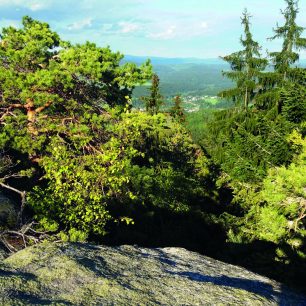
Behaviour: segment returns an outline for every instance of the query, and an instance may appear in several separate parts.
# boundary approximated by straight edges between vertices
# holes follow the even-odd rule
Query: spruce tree
[[[184,109],[182,106],[182,100],[180,95],[178,95],[172,100],[174,100],[174,104],[172,108],[170,109],[170,113],[172,117],[173,117],[177,120],[182,123],[185,122],[186,118],[185,119]]]
[[[270,52],[269,54],[274,70],[273,72],[266,72],[261,74],[260,79],[261,88],[260,93],[256,100],[257,108],[266,109],[270,109],[275,108],[278,114],[281,110],[281,97],[283,88],[294,81],[291,77],[290,71],[294,68],[292,67],[299,59],[299,55],[298,51],[306,49],[306,38],[301,37],[301,36],[305,28],[297,25],[296,21],[299,10],[298,1],[290,0],[285,0],[287,6],[285,10],[281,12],[284,17],[285,21],[284,25],[280,26],[279,25],[273,30],[275,35],[268,39],[273,40],[282,38],[282,47],[281,51],[275,52]]]
[[[285,119],[296,124],[299,124],[306,121],[306,70],[302,68],[296,68],[289,71],[288,77],[291,81],[286,83],[281,92],[280,97],[281,113]]]
[[[270,40],[279,39],[283,39],[282,50],[279,52],[271,52],[270,56],[276,72],[280,73],[283,79],[286,79],[288,71],[291,65],[295,63],[299,60],[299,55],[296,51],[306,49],[306,38],[302,38],[301,36],[305,28],[297,25],[296,20],[299,10],[298,5],[298,1],[290,0],[285,0],[287,6],[285,10],[281,12],[285,19],[285,24],[282,26],[277,25],[277,27],[273,30],[275,34]]]
[[[153,74],[152,80],[152,84],[150,88],[149,87],[150,92],[150,96],[146,97],[142,97],[142,99],[145,103],[146,110],[149,114],[153,115],[158,113],[161,105],[163,104],[163,97],[160,92],[159,83],[160,82],[159,78],[157,74]]]
[[[254,41],[250,28],[250,16],[246,9],[241,19],[244,30],[244,36],[240,38],[241,45],[245,48],[242,50],[221,58],[230,64],[232,71],[226,71],[222,74],[235,82],[236,82],[236,87],[219,93],[220,97],[230,98],[239,105],[243,104],[246,111],[251,102],[252,103],[257,91],[258,77],[260,71],[264,70],[267,64],[267,60],[261,58],[260,51],[261,47],[259,46],[258,42]]]

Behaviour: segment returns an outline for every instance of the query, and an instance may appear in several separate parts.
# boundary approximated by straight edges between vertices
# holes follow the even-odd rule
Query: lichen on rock
[[[0,303],[7,305],[35,305],[39,304],[70,305],[154,305],[158,304],[167,305],[306,305],[306,297],[293,292],[276,282],[236,266],[229,265],[181,248],[159,248],[153,249],[130,246],[110,247],[76,243],[44,243],[24,249],[14,254],[1,262],[0,267]]]

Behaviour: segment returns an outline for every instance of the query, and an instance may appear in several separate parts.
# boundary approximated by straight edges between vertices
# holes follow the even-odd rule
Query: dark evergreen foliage
[[[298,51],[306,49],[306,38],[301,37],[305,28],[297,25],[296,20],[299,12],[298,1],[290,0],[285,0],[287,6],[285,10],[281,11],[285,21],[283,26],[276,25],[278,26],[273,30],[275,35],[270,38],[270,40],[278,39],[282,39],[282,50],[275,52],[270,52],[269,54],[274,70],[273,72],[265,72],[260,75],[260,83],[261,87],[255,103],[260,109],[268,109],[275,108],[280,113],[280,102],[282,90],[289,80],[289,75],[293,65],[299,60],[299,55]]]
[[[172,117],[173,117],[181,123],[185,122],[186,118],[185,117],[184,110],[182,106],[182,100],[180,96],[178,94],[174,99],[174,104],[172,108],[170,109],[170,113]]]
[[[250,16],[246,9],[243,13],[242,22],[244,30],[244,37],[241,37],[240,41],[244,49],[224,57],[222,58],[230,64],[232,71],[227,71],[223,72],[224,75],[236,83],[236,87],[219,93],[220,97],[231,98],[235,101],[238,106],[243,106],[246,111],[251,103],[253,103],[254,98],[258,90],[258,77],[260,72],[264,70],[267,65],[267,60],[260,57],[260,47],[258,42],[254,41],[250,29]]]
[[[160,92],[159,83],[159,77],[156,75],[158,74],[153,74],[151,87],[149,88],[150,92],[150,96],[142,97],[142,99],[145,103],[146,111],[150,113],[151,115],[156,114],[158,113],[160,108],[163,103],[163,97]]]
[[[306,49],[306,38],[301,37],[301,36],[305,28],[297,25],[296,20],[299,10],[298,5],[298,1],[292,0],[285,0],[287,5],[286,9],[281,12],[285,20],[285,24],[282,26],[277,25],[277,27],[273,30],[275,35],[270,38],[270,40],[279,39],[283,39],[282,50],[278,52],[271,52],[270,56],[276,72],[281,74],[284,80],[286,80],[288,72],[292,64],[296,63],[299,58],[299,54],[295,50],[299,51],[305,49]]]

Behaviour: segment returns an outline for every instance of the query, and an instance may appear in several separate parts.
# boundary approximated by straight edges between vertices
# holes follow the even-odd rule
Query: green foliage
[[[0,81],[1,103],[3,107],[1,113],[1,122],[12,116],[10,110],[18,115],[19,124],[27,120],[32,132],[36,132],[36,126],[42,113],[46,116],[51,115],[55,117],[79,115],[88,110],[86,106],[97,107],[103,103],[111,105],[126,105],[125,97],[130,96],[134,86],[147,80],[151,75],[151,67],[149,61],[139,67],[130,63],[120,66],[120,62],[123,57],[120,53],[114,53],[108,48],[99,48],[94,44],[88,42],[82,45],[74,45],[61,41],[56,33],[50,30],[47,24],[24,17],[23,22],[23,28],[18,30],[11,27],[2,29],[0,51]]]
[[[172,121],[170,117],[160,114],[152,116],[141,112],[123,113],[114,112],[112,116],[108,113],[95,117],[88,117],[86,125],[84,119],[83,126],[70,123],[65,126],[66,136],[54,136],[45,150],[45,154],[38,163],[45,173],[43,177],[45,184],[35,187],[28,198],[28,202],[34,210],[38,220],[46,218],[50,224],[60,223],[61,228],[75,229],[84,233],[95,233],[101,235],[105,234],[105,227],[109,221],[132,223],[130,218],[119,213],[130,203],[141,203],[178,211],[188,210],[190,197],[203,195],[205,191],[193,177],[197,177],[203,181],[208,174],[207,159],[193,144],[191,139],[179,123]],[[113,207],[124,207],[113,214]]]
[[[305,200],[306,196],[305,190],[306,182],[305,174],[306,170],[305,156],[306,152],[306,141],[302,138],[300,134],[294,131],[288,140],[292,142],[299,148],[300,152],[288,167],[283,166],[270,169],[266,178],[264,180],[260,192],[253,188],[249,194],[239,191],[240,201],[244,201],[248,207],[243,224],[239,229],[237,235],[248,240],[257,239],[261,239],[278,243],[287,243],[293,247],[305,251],[305,241],[306,227],[305,218],[306,204]]]
[[[146,97],[142,97],[142,99],[145,103],[146,111],[153,115],[158,113],[160,108],[163,103],[163,98],[161,94],[160,95],[159,82],[159,78],[155,73],[152,78],[152,84],[150,88],[149,87],[150,92],[150,96]]]
[[[305,89],[306,81],[306,71],[303,69],[295,69],[290,72],[290,76],[293,82],[286,84],[283,89],[281,93],[281,99],[280,97],[282,108],[281,110],[285,118],[289,121],[297,124],[306,121],[306,87]]]
[[[285,80],[291,65],[295,63],[299,58],[299,54],[293,51],[294,49],[299,50],[306,49],[306,38],[301,37],[304,28],[297,25],[296,20],[299,10],[298,6],[298,2],[294,0],[285,0],[287,5],[286,9],[282,13],[286,23],[282,26],[277,25],[277,27],[273,30],[275,34],[270,40],[279,39],[283,39],[282,51],[278,52],[271,52],[270,56],[272,59],[276,72],[280,73]]]
[[[61,239],[73,241],[86,239],[91,233],[100,236],[106,234],[109,223],[134,224],[131,214],[135,205],[145,205],[180,212],[189,210],[191,199],[206,196],[206,183],[209,172],[207,159],[181,124],[170,116],[158,113],[162,100],[159,90],[159,78],[154,74],[152,81],[151,96],[146,99],[148,113],[131,112],[130,97],[135,84],[140,84],[151,76],[151,67],[148,62],[138,67],[132,63],[119,64],[122,59],[122,54],[112,52],[109,48],[100,48],[92,43],[74,45],[61,41],[56,33],[51,31],[48,25],[26,17],[23,21],[23,27],[18,30],[13,28],[3,29],[1,40],[0,72],[1,114],[0,149],[5,151],[12,164],[12,172],[25,174],[29,177],[22,188],[28,190],[27,202],[39,222],[38,229],[59,234]],[[1,174],[5,174],[7,167],[2,167]],[[12,185],[20,187],[14,179]]]
[[[216,112],[206,125],[206,137],[200,142],[217,163],[221,164],[223,169],[233,180],[247,182],[258,182],[264,177],[269,167],[289,163],[292,156],[292,149],[286,139],[286,135],[290,132],[291,124],[286,121],[280,116],[276,116],[267,112],[257,112],[256,110],[245,112],[238,109],[233,109]]]
[[[50,220],[46,217],[42,217],[39,221],[39,226],[43,231],[52,232],[57,232],[59,227],[59,225],[56,221],[52,220]]]
[[[257,232],[258,238],[274,242],[279,242],[286,234],[287,225],[287,221],[285,217],[275,208],[266,207],[262,207],[259,211],[258,220],[256,224],[257,228]]]
[[[58,235],[62,241],[67,242],[83,242],[87,240],[88,236],[88,234],[84,232],[77,230],[73,228],[71,228],[67,233],[62,231],[58,234]]]
[[[244,37],[241,38],[241,43],[244,49],[224,57],[222,58],[230,64],[232,71],[227,71],[223,72],[224,75],[236,83],[236,87],[231,89],[225,90],[218,94],[222,97],[231,98],[238,105],[242,105],[247,110],[250,103],[252,103],[258,86],[258,78],[260,71],[264,70],[268,62],[260,57],[260,45],[254,40],[250,31],[250,16],[246,9],[243,13],[242,22],[244,29]]]
[[[133,63],[119,64],[123,56],[118,53],[114,53],[108,48],[100,48],[89,42],[82,45],[75,45],[61,41],[58,35],[50,29],[48,24],[24,17],[22,28],[18,29],[11,27],[2,29],[0,49],[0,88],[1,104],[0,121],[1,125],[0,136],[0,149],[6,152],[6,157],[1,157],[1,163],[6,158],[10,160],[10,177],[18,177],[25,174],[31,178],[22,188],[30,190],[28,200],[42,226],[49,231],[57,230],[56,223],[61,228],[81,230],[86,233],[91,231],[103,234],[106,222],[111,219],[105,203],[114,199],[134,196],[124,186],[129,178],[122,173],[137,152],[132,148],[123,149],[121,142],[112,135],[113,131],[106,131],[111,110],[108,106],[125,106],[134,86],[143,82],[151,77],[151,66],[149,62],[138,67]],[[7,167],[1,167],[0,176],[7,177]],[[120,114],[121,109],[114,109],[113,114]],[[104,150],[107,154],[100,154],[100,150]],[[125,153],[121,159],[122,150]]]
[[[216,181],[220,194],[230,195],[219,199],[224,202],[218,221],[227,232],[227,240],[233,251],[234,257],[255,268],[262,267],[265,260],[272,266],[280,268],[275,273],[276,277],[283,276],[283,281],[289,276],[291,282],[299,283],[295,276],[304,277],[306,252],[306,210],[305,149],[306,121],[305,69],[292,67],[299,57],[297,52],[306,46],[302,36],[303,28],[296,25],[296,19],[298,11],[297,2],[287,0],[287,8],[283,13],[286,23],[283,27],[277,27],[275,38],[283,38],[283,46],[280,52],[270,53],[273,63],[273,71],[254,71],[254,74],[247,74],[247,55],[243,52],[252,45],[252,37],[249,31],[248,15],[244,14],[245,36],[244,45],[246,49],[230,55],[224,58],[231,64],[232,70],[225,75],[237,83],[237,87],[220,93],[235,98],[239,105],[244,101],[245,111],[238,107],[217,111],[205,116],[201,113],[188,115],[189,126],[195,139],[200,143],[220,169],[220,176]],[[252,253],[252,245],[258,257],[251,263],[244,257],[245,253],[239,254],[239,247]],[[255,246],[266,245],[265,249],[259,253]],[[202,115],[203,122],[198,121]]]
[[[104,233],[104,227],[110,216],[106,208],[107,202],[116,197],[124,197],[128,191],[123,191],[123,184],[127,182],[128,177],[124,175],[124,168],[129,161],[118,159],[117,158],[121,151],[118,141],[111,139],[105,146],[101,146],[100,150],[106,151],[106,154],[95,154],[89,153],[80,155],[77,148],[74,150],[63,141],[59,140],[51,143],[50,154],[42,159],[41,165],[45,172],[44,178],[48,180],[48,188],[35,187],[33,195],[29,197],[29,202],[39,217],[47,215],[51,218],[54,217],[62,224],[75,227],[84,231],[93,231],[100,234]],[[128,156],[134,152],[124,151]]]
[[[290,75],[292,75],[292,67],[299,59],[299,55],[298,51],[306,49],[306,39],[301,36],[305,28],[297,25],[296,21],[299,10],[297,1],[291,0],[285,0],[287,6],[285,10],[281,11],[286,23],[282,26],[277,25],[277,27],[273,30],[275,34],[270,40],[278,39],[282,39],[283,42],[281,51],[275,52],[270,52],[269,55],[275,71],[262,73],[259,78],[259,82],[261,86],[256,102],[257,107],[263,109],[270,109],[275,108],[279,113],[281,110],[281,96],[284,89],[289,86],[292,82]]]
[[[173,117],[181,123],[185,122],[186,119],[185,118],[184,110],[182,106],[182,101],[180,96],[179,95],[174,98],[174,104],[172,108],[170,109],[170,113],[172,117]]]
[[[196,143],[200,143],[204,147],[206,147],[204,143],[208,136],[208,123],[212,120],[213,116],[214,113],[218,111],[219,110],[213,109],[200,109],[199,111],[195,112],[186,113],[186,126],[191,133],[193,138]]]
[[[190,199],[197,196],[201,196],[205,192],[205,188],[201,187],[201,181],[204,181],[209,173],[208,166],[208,160],[194,143],[186,131],[178,122],[174,121],[170,117],[160,114],[152,116],[142,113],[126,115],[131,119],[132,125],[127,126],[125,132],[128,136],[128,140],[140,154],[131,170],[131,183],[138,196],[138,201],[144,204],[149,205],[149,204],[166,209],[178,211],[184,211],[191,205]]]

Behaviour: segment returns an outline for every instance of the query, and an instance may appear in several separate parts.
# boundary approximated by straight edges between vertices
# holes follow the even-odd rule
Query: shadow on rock
[[[38,297],[34,295],[19,291],[11,293],[13,294],[10,296],[18,299],[18,300],[36,305],[48,305],[56,303],[56,305],[73,305],[73,304],[65,300],[50,299],[46,299]]]
[[[276,300],[281,306],[290,305],[286,301],[288,298],[288,294],[283,294],[282,290],[278,291],[275,291],[272,285],[256,280],[252,280],[241,278],[230,277],[222,275],[223,276],[212,276],[204,275],[200,273],[192,272],[179,272],[167,271],[168,273],[180,276],[185,277],[193,281],[202,282],[209,282],[217,286],[232,287],[232,288],[245,290],[264,297],[270,300]],[[302,301],[300,305],[305,305]]]

